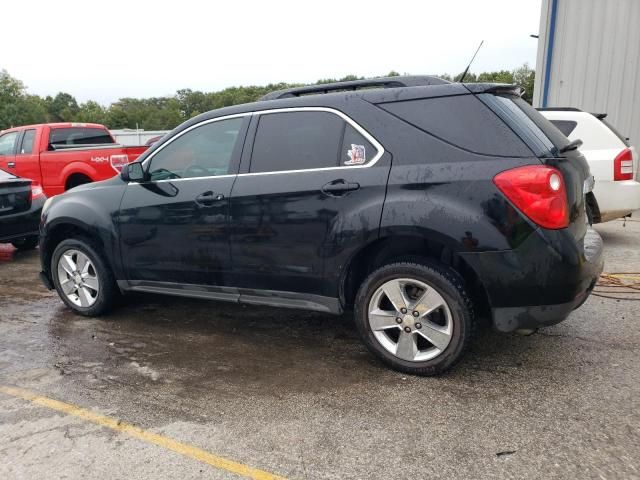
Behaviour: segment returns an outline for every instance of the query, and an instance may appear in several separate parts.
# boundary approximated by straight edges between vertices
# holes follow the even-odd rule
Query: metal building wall
[[[633,144],[640,147],[640,0],[543,0],[539,34],[533,102],[534,106],[550,106],[575,107],[591,112],[605,112],[609,114],[608,119],[623,135],[630,137]]]

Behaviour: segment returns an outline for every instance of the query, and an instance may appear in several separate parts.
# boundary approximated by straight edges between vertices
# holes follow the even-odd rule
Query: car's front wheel
[[[96,246],[90,240],[82,238],[64,240],[56,247],[52,256],[51,271],[54,285],[60,297],[64,303],[77,313],[87,316],[95,316],[104,313],[111,308],[118,294],[118,290],[112,273]]]
[[[474,327],[474,322],[472,305],[459,276],[445,265],[402,262],[386,265],[373,272],[360,287],[355,303],[355,320],[364,343],[378,357],[393,368],[403,372],[421,375],[436,375],[452,367],[461,357],[470,342]]]

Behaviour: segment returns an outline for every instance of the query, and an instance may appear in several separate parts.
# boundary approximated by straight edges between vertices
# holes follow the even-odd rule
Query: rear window
[[[631,146],[630,142],[628,138],[623,136],[621,133],[608,122],[603,118],[604,119],[600,119],[604,125],[605,125],[623,142],[626,147],[630,147]]]
[[[523,99],[513,95],[497,95],[486,93],[477,96],[511,127],[538,157],[556,157],[560,149],[569,144],[569,139],[549,121]]]
[[[485,155],[500,156],[513,156],[518,157],[531,156],[531,152],[506,124],[472,94],[413,100],[379,104],[378,106],[415,127],[446,142],[469,151]]]
[[[51,130],[49,141],[50,147],[62,146],[87,145],[113,144],[114,142],[108,131],[106,129],[83,127],[71,127],[67,128],[56,128]]]
[[[577,125],[577,121],[561,120],[549,120],[557,128],[567,137],[574,131]]]

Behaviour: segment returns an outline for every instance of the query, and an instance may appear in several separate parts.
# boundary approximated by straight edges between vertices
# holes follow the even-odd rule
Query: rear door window
[[[64,128],[55,128],[51,130],[49,141],[50,149],[63,148],[66,146],[91,145],[113,144],[114,142],[107,129],[83,127],[66,127]]]
[[[260,115],[252,153],[250,168],[251,173],[286,171],[333,167],[337,167],[342,147],[345,123],[342,118],[330,112],[318,111],[301,111],[297,112],[278,112]]]
[[[15,151],[15,145],[19,132],[10,132],[0,136],[0,155],[13,155]]]
[[[18,154],[32,154],[34,145],[35,135],[36,131],[34,129],[30,129],[25,131]]]

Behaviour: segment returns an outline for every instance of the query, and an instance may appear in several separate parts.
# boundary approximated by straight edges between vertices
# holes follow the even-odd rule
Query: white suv
[[[589,164],[595,183],[592,194],[587,197],[593,223],[605,222],[629,215],[635,210],[640,209],[640,184],[638,180],[638,154],[633,146],[609,124],[604,120],[607,114],[591,114],[575,108],[544,108],[538,110],[571,140],[580,139],[583,143],[580,150]]]

